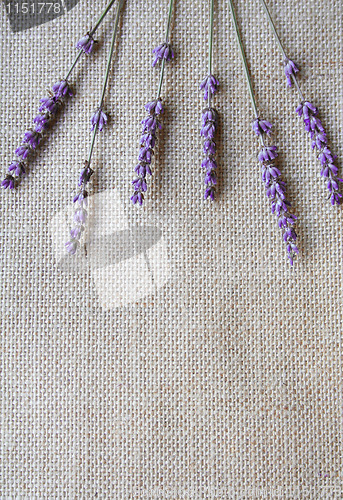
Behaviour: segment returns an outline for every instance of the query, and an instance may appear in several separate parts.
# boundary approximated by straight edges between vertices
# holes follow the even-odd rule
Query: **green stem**
[[[115,24],[112,38],[111,43],[104,79],[103,86],[98,108],[101,113],[101,111],[108,81],[111,64],[112,59],[114,50],[115,42],[118,30],[119,21],[120,17],[120,12],[124,2],[124,0],[119,0],[118,6],[116,11]],[[89,152],[88,161],[88,165],[90,165],[93,150],[96,136],[98,131],[98,122],[95,127]]]
[[[96,23],[94,28],[88,33],[91,37],[96,31],[100,25],[110,9],[116,0],[111,0],[106,8],[103,12],[100,17]],[[67,80],[75,67],[79,59],[84,52],[82,49],[81,49],[75,59],[67,73],[65,78],[63,79]]]
[[[165,38],[167,44],[169,40],[169,34],[171,21],[173,5],[173,0],[170,0],[169,9],[168,20],[167,25]]]
[[[96,31],[100,25],[110,9],[115,2],[117,0],[111,0],[108,5],[105,9],[96,23],[94,27],[89,33],[90,36],[92,36]]]
[[[267,16],[268,21],[273,32],[276,40],[281,52],[286,60],[287,59],[288,59],[280,39],[278,35],[273,21],[266,3],[265,0],[261,0],[262,5]]]
[[[160,77],[159,85],[157,93],[157,95],[156,99],[159,99],[161,92],[163,80],[164,74],[165,63],[165,59],[163,58],[161,66]]]
[[[169,35],[171,22],[173,6],[173,0],[170,0],[168,18],[166,31],[165,38],[165,43],[169,43]],[[165,59],[163,58],[162,60],[161,67],[159,85],[156,99],[159,99],[161,93],[164,75],[165,65]]]
[[[232,0],[228,0],[232,19],[234,25],[237,41],[240,49],[240,53],[243,64],[246,80],[248,84],[249,91],[251,102],[256,118],[258,117],[258,112],[255,98],[250,74],[244,49],[241,37],[233,4]]]
[[[283,46],[276,30],[275,25],[272,18],[266,3],[265,0],[260,0],[261,2],[267,17],[267,19],[275,37],[276,41],[283,56],[285,60],[289,60],[286,54]],[[300,101],[303,102],[304,98],[298,83],[296,76],[292,74],[291,76],[300,98]]]
[[[210,14],[209,35],[209,44],[208,65],[208,74],[211,75],[212,73],[212,63],[213,43],[213,22],[214,4],[214,0],[210,0]],[[212,95],[209,89],[208,90],[208,107],[210,107],[211,103],[211,99]]]

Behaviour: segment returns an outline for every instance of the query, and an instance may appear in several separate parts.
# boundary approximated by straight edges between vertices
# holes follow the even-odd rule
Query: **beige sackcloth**
[[[95,173],[90,186],[89,222],[82,247],[74,257],[66,256],[64,248],[72,222],[72,200],[90,142],[90,117],[97,107],[114,22],[114,9],[99,28],[95,53],[83,57],[70,79],[76,96],[68,101],[32,160],[29,173],[15,192],[1,190],[1,469],[0,498],[23,499],[343,499],[342,428],[342,305],[343,211],[327,202],[328,193],[309,139],[295,110],[299,100],[295,90],[287,87],[281,57],[258,0],[235,0],[235,4],[261,116],[273,123],[273,141],[280,150],[278,161],[296,216],[300,255],[291,269],[275,216],[271,215],[257,162],[258,141],[251,127],[253,115],[226,0],[215,0],[213,70],[221,85],[212,102],[220,116],[217,137],[218,186],[216,202],[203,201],[202,141],[200,133],[203,98],[198,86],[207,73],[209,3],[203,0],[175,0],[171,36],[176,58],[166,67],[162,96],[165,107],[145,203],[142,208],[130,202],[145,103],[156,96],[160,70],[151,68],[153,48],[164,40],[168,1],[126,0],[104,108],[110,121],[97,139],[93,160]],[[76,53],[74,43],[88,30],[106,4],[105,0],[80,1],[74,9],[53,21],[19,33],[11,32],[2,3],[1,66],[1,162],[3,175],[39,107],[39,100],[65,73]],[[299,80],[304,95],[318,107],[341,173],[343,168],[342,81],[342,0],[269,0],[268,4],[287,53],[301,68]]]

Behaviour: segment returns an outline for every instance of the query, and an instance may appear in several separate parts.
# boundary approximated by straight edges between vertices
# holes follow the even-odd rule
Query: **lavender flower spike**
[[[149,102],[144,106],[149,115],[142,120],[142,133],[140,141],[141,148],[138,157],[138,163],[134,170],[138,176],[131,183],[134,189],[134,193],[130,198],[133,204],[137,204],[142,205],[144,200],[144,194],[147,190],[147,175],[152,175],[151,167],[152,157],[154,153],[154,149],[156,142],[156,134],[157,130],[163,128],[158,118],[164,111],[161,98],[161,92],[165,67],[165,63],[174,58],[174,53],[169,42],[169,34],[173,5],[173,0],[169,0],[169,10],[168,19],[165,37],[165,41],[153,50],[155,57],[152,66],[155,67],[158,62],[161,61],[160,78],[156,99]]]
[[[278,226],[282,231],[283,240],[286,245],[287,255],[292,266],[293,264],[295,255],[299,253],[296,243],[297,236],[293,226],[297,218],[290,211],[290,204],[286,199],[286,188],[285,184],[281,179],[281,173],[275,165],[273,161],[277,156],[277,148],[273,145],[267,145],[265,141],[269,135],[272,127],[271,123],[260,118],[258,112],[250,73],[243,45],[232,0],[229,0],[229,4],[231,15],[242,60],[245,75],[249,89],[249,93],[255,116],[255,119],[252,125],[254,131],[258,137],[261,145],[261,150],[258,157],[261,164],[262,176],[262,180],[265,186],[267,196],[271,203],[271,212],[276,214],[278,218]]]
[[[204,78],[200,85],[200,89],[204,91],[204,99],[206,102],[211,94],[213,95],[217,90],[219,85],[219,81],[218,80],[214,75],[210,74]]]
[[[311,145],[313,150],[318,149],[318,158],[322,165],[321,174],[327,182],[327,188],[329,192],[328,198],[333,206],[341,203],[342,194],[339,191],[339,183],[343,180],[337,176],[338,172],[338,168],[334,164],[336,157],[327,146],[328,141],[326,133],[320,119],[318,117],[318,110],[313,104],[305,99],[300,88],[296,75],[298,69],[296,65],[286,56],[284,48],[278,35],[272,18],[265,0],[260,0],[267,16],[267,18],[285,62],[285,73],[289,87],[293,82],[300,98],[300,103],[296,110],[297,114],[303,118],[305,131],[309,134],[312,141]]]
[[[276,214],[278,218],[278,226],[283,232],[283,240],[287,246],[287,255],[292,266],[293,264],[295,255],[299,253],[296,243],[297,235],[293,228],[293,225],[297,219],[290,211],[291,204],[287,201],[285,192],[286,188],[285,184],[281,179],[281,174],[279,170],[274,164],[272,160],[277,156],[276,146],[265,146],[263,134],[267,135],[267,131],[261,134],[258,134],[261,144],[261,150],[258,156],[261,163],[262,177],[265,187],[267,196],[271,203],[271,212]],[[273,151],[272,157],[265,153],[267,151]]]
[[[103,103],[107,86],[108,80],[118,27],[121,9],[123,4],[123,0],[119,0],[116,12],[114,27],[103,84],[98,108],[91,118],[93,133],[88,158],[85,162],[83,170],[81,170],[78,183],[79,189],[78,193],[74,196],[73,201],[76,205],[76,208],[73,219],[74,224],[70,231],[70,238],[65,245],[66,249],[69,254],[74,255],[80,245],[81,236],[85,229],[85,225],[88,217],[88,213],[86,209],[88,202],[88,192],[86,188],[94,172],[90,167],[95,140],[98,132],[102,130],[107,121],[107,115],[102,111]]]
[[[25,132],[22,144],[15,150],[15,154],[20,157],[20,166],[13,167],[14,163],[10,165],[9,170],[13,175],[14,181],[9,183],[7,176],[2,186],[11,188],[16,187],[19,183],[17,182],[21,176],[25,175],[26,171],[26,167],[30,154],[37,148],[46,132],[63,104],[68,97],[72,97],[73,93],[69,84],[69,78],[77,63],[81,56],[84,52],[89,53],[94,45],[93,35],[101,23],[107,13],[116,0],[111,0],[101,15],[92,31],[90,32],[78,42],[79,53],[74,60],[65,77],[57,82],[52,86],[52,92],[49,90],[49,95],[40,99],[39,113],[33,120],[35,129]]]

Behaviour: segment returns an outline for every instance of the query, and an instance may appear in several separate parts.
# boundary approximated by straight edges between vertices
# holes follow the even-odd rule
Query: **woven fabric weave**
[[[227,3],[215,1],[213,71],[221,83],[213,102],[219,114],[218,139],[218,194],[214,204],[203,200],[202,144],[200,133],[203,98],[198,86],[207,73],[208,1],[176,0],[170,37],[176,58],[167,65],[162,95],[165,110],[144,207],[132,206],[130,199],[145,103],[155,97],[160,73],[151,67],[153,48],[163,41],[168,6],[166,1],[126,0],[104,108],[110,123],[99,135],[94,152],[89,225],[80,253],[66,257],[64,247],[72,220],[72,200],[90,140],[90,115],[96,110],[114,19],[114,10],[99,28],[95,54],[83,58],[70,79],[76,96],[69,100],[30,164],[30,172],[16,191],[1,191],[1,463],[0,498],[208,499],[339,499],[343,497],[342,456],[342,208],[332,208],[310,142],[295,111],[298,101],[296,91],[286,87],[282,61],[258,0],[235,2],[261,116],[274,124],[273,138],[281,153],[278,160],[296,216],[300,254],[293,269],[289,265],[280,232],[265,195],[257,160],[258,142],[251,128],[253,116]],[[74,44],[90,27],[106,4],[105,0],[81,1],[65,15],[26,31],[13,33],[2,8],[1,67],[1,163],[4,175],[25,130],[30,126],[46,89],[63,77],[75,54]],[[305,96],[317,106],[342,172],[343,166],[342,1],[269,0],[268,4],[288,55],[300,66],[299,81]]]

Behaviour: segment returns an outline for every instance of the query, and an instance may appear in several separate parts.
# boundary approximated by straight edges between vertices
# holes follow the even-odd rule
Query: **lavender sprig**
[[[243,45],[232,0],[229,0],[229,6],[242,61],[246,79],[248,84],[251,101],[255,116],[255,119],[252,125],[254,131],[259,138],[261,149],[258,155],[258,158],[261,164],[262,180],[265,186],[267,196],[271,203],[271,212],[276,214],[278,218],[278,225],[282,232],[283,241],[285,242],[288,257],[291,265],[293,265],[295,255],[299,253],[298,249],[295,243],[297,236],[293,226],[297,218],[290,211],[291,204],[286,199],[286,185],[281,179],[281,174],[279,170],[275,165],[273,160],[278,156],[276,146],[266,144],[266,137],[270,136],[272,126],[270,122],[262,119],[259,117],[251,78]]]
[[[217,168],[217,164],[214,158],[216,150],[216,145],[213,139],[215,135],[218,119],[218,113],[211,105],[212,95],[216,92],[220,82],[217,79],[212,73],[213,32],[213,16],[214,4],[213,0],[210,0],[209,44],[208,74],[200,85],[200,89],[204,91],[204,100],[207,101],[207,106],[202,112],[202,126],[200,134],[204,139],[203,150],[205,157],[201,165],[205,172],[204,182],[206,186],[204,195],[204,199],[210,198],[213,201],[215,197],[215,186],[217,183],[217,178],[215,170]]]
[[[318,110],[313,104],[305,99],[301,91],[296,75],[299,70],[296,64],[288,58],[277,32],[271,15],[267,6],[265,0],[261,0],[262,5],[266,14],[269,24],[273,32],[279,48],[284,58],[284,66],[287,83],[290,87],[294,83],[300,99],[300,103],[296,110],[297,114],[303,118],[305,131],[308,132],[312,141],[312,150],[317,149],[317,158],[321,163],[322,167],[320,175],[327,181],[327,188],[330,193],[328,197],[334,207],[335,204],[339,205],[341,201],[342,195],[339,191],[339,182],[343,182],[343,179],[338,177],[338,168],[334,164],[334,160],[338,157],[331,152],[327,144],[327,136],[323,126],[318,116]]]
[[[74,215],[74,225],[70,232],[71,237],[65,245],[67,250],[71,255],[75,254],[80,244],[81,236],[85,229],[85,225],[88,215],[86,208],[88,200],[88,192],[86,188],[94,172],[90,167],[95,141],[98,131],[102,131],[108,120],[107,116],[103,110],[103,104],[108,81],[109,75],[119,23],[120,14],[124,0],[119,0],[115,20],[114,29],[109,52],[102,90],[99,105],[97,109],[91,118],[91,129],[93,133],[87,161],[86,159],[84,166],[80,173],[78,185],[79,190],[72,200],[77,206]]]
[[[148,116],[141,121],[142,127],[142,133],[140,143],[141,148],[138,158],[138,163],[135,169],[137,176],[131,183],[134,188],[134,192],[130,199],[132,203],[142,205],[144,200],[144,194],[147,190],[146,175],[152,175],[151,167],[152,157],[154,153],[154,149],[156,142],[156,136],[157,130],[163,128],[158,116],[164,112],[161,97],[161,93],[165,67],[165,63],[174,58],[174,53],[169,42],[169,35],[173,5],[173,0],[170,0],[169,7],[168,19],[165,37],[165,41],[152,51],[155,57],[152,66],[155,67],[157,63],[161,61],[160,79],[156,98],[145,105]]]
[[[52,92],[48,91],[48,96],[40,99],[41,105],[39,109],[39,114],[33,119],[34,127],[25,132],[22,143],[15,151],[17,158],[12,162],[8,168],[9,173],[1,183],[3,188],[13,189],[18,185],[20,177],[24,176],[27,171],[27,165],[29,157],[38,146],[43,138],[46,134],[52,122],[68,96],[72,98],[73,94],[69,82],[69,77],[74,69],[82,54],[91,52],[95,43],[93,35],[116,0],[111,0],[96,23],[95,27],[79,40],[76,46],[80,51],[74,60],[65,77],[53,85]]]

